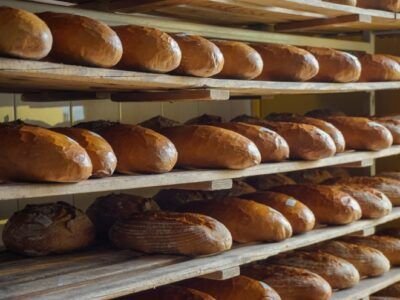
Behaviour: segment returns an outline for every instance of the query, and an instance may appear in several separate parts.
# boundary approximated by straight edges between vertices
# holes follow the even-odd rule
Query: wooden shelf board
[[[0,254],[0,294],[6,298],[31,299],[61,299],[65,298],[94,299],[109,299],[133,293],[190,278],[212,274],[237,273],[237,267],[244,264],[263,259],[281,253],[377,226],[400,218],[400,208],[395,208],[391,214],[378,220],[363,220],[344,226],[320,228],[306,234],[294,237],[285,241],[277,243],[244,245],[236,246],[231,250],[217,255],[190,259],[186,257],[152,255],[154,256],[139,256],[132,252],[106,249],[92,250],[74,254],[34,258],[21,259],[7,252]]]

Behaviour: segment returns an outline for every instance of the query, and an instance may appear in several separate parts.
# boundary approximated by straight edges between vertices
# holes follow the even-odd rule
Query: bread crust
[[[359,81],[364,82],[396,81],[400,79],[400,65],[393,59],[385,55],[375,54],[363,54],[358,57],[362,66],[362,70],[361,75]]]

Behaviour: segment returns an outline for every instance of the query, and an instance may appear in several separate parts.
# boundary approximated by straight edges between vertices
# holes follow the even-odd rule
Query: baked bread
[[[0,55],[5,56],[9,56],[27,59],[33,59],[38,60],[43,58],[48,55],[52,47],[53,39],[49,28],[42,20],[32,13],[27,11],[9,7],[0,6]]]
[[[325,279],[318,275],[305,269],[276,265],[270,265],[259,263],[246,266],[241,269],[241,274],[242,274],[251,278],[265,282],[272,288],[278,292],[282,299],[289,300],[303,300],[306,294],[307,300],[330,300],[332,293],[332,288]]]
[[[181,51],[176,41],[166,33],[154,28],[131,25],[112,27],[112,29],[118,34],[123,46],[123,54],[118,66],[125,69],[162,73],[170,72],[178,67],[181,61],[182,55]]]
[[[90,205],[86,211],[86,213],[96,227],[97,236],[101,238],[107,238],[109,229],[118,219],[128,219],[131,215],[148,211],[158,211],[159,207],[155,201],[149,198],[145,198],[128,194],[111,194],[99,197]]]
[[[357,0],[357,6],[362,8],[375,9],[390,11],[395,12],[400,12],[400,1],[398,0]]]
[[[247,182],[257,190],[259,190],[263,191],[268,190],[276,186],[295,184],[297,183],[294,180],[287,176],[283,174],[272,174],[270,175],[264,175],[251,177],[247,178]]]
[[[180,65],[175,71],[176,73],[186,75],[191,75],[199,77],[210,77],[216,75],[222,71],[224,64],[224,56],[218,47],[210,41],[202,37],[180,33],[172,35],[173,39],[178,43],[182,53],[182,59]]]
[[[392,299],[396,299],[400,298],[400,282],[398,282],[394,284],[381,290],[374,294],[374,295],[378,296],[391,297],[396,297]]]
[[[266,205],[278,211],[288,220],[291,225],[294,234],[299,234],[307,232],[313,229],[315,224],[315,217],[311,210],[306,206],[299,201],[290,196],[281,193],[271,192],[266,191],[264,192],[260,192],[249,194],[242,195],[241,198],[255,201],[262,204]]]
[[[269,262],[273,264],[283,265],[306,269],[321,276],[323,278],[331,285],[332,289],[346,289],[355,286],[360,281],[360,276],[356,268],[349,262],[343,259],[324,252],[315,252],[298,251],[281,255],[274,257]]]
[[[393,144],[397,145],[400,144],[400,120],[388,117],[372,117],[371,120],[380,124],[388,129],[391,133],[393,137]]]
[[[213,218],[197,214],[183,213],[159,212],[145,212],[147,213],[136,214],[127,219],[121,219],[114,223],[109,232],[109,238],[116,247],[123,249],[129,249],[151,254],[178,254],[191,256],[206,255],[213,254],[230,249],[232,245],[232,237],[229,231],[224,225]]]
[[[4,180],[19,181],[67,182],[78,182],[89,178],[92,174],[92,164],[88,154],[78,143],[64,135],[43,128],[21,124],[12,123],[0,125],[0,138],[2,142],[0,149],[0,178]]]
[[[190,202],[182,206],[177,209],[180,211],[204,214],[216,219],[225,225],[231,233],[234,241],[239,243],[260,242],[275,242],[284,240],[292,236],[292,229],[290,224],[286,218],[279,212],[265,205],[249,200],[245,200],[237,198],[226,198],[220,200],[198,201]]]
[[[49,27],[53,36],[53,46],[49,55],[54,59],[66,63],[82,65],[86,65],[100,67],[113,67],[120,61],[123,51],[122,44],[116,33],[112,29],[102,22],[83,16],[62,13],[46,12],[37,14]]]
[[[343,192],[336,188],[328,186],[318,185],[288,185],[284,186],[273,187],[271,190],[289,195],[297,199],[307,206],[315,215],[317,222],[324,224],[330,224],[335,225],[348,224],[360,219],[362,214],[360,206],[355,199],[348,194]]]
[[[79,143],[81,147],[85,149],[89,156],[91,160],[93,166],[92,177],[104,177],[111,176],[114,172],[116,168],[117,164],[117,159],[113,150],[108,142],[100,136],[95,133],[88,130],[77,128],[53,128],[50,130],[60,133],[69,137]]]
[[[360,78],[360,82],[370,82],[391,81],[395,81],[400,80],[400,65],[394,60],[384,55],[376,54],[363,54],[358,57],[360,62],[362,66],[362,70]]]
[[[175,285],[169,285],[167,286],[163,286],[156,289],[150,290],[143,292],[131,295],[127,297],[123,298],[118,299],[125,300],[169,300],[217,300],[208,294],[201,292],[197,290]]]
[[[22,210],[15,212],[7,222],[3,231],[3,240],[4,244],[8,250],[21,254],[29,256],[42,256],[52,254],[59,254],[81,249],[87,247],[94,241],[95,235],[95,229],[89,218],[80,210],[65,202],[52,203],[28,205]]]
[[[334,177],[329,169],[325,168],[321,168],[317,169],[311,169],[302,171],[292,172],[287,175],[297,183],[302,184],[320,184],[327,180],[332,178]]]
[[[216,77],[222,78],[241,79],[245,79],[249,80],[258,77],[261,73],[263,69],[263,61],[259,53],[254,49],[248,45],[244,43],[235,41],[213,40],[212,42],[219,48],[223,55],[224,59],[224,65],[222,71]]]
[[[136,172],[145,173],[163,173],[171,171],[177,161],[178,154],[176,148],[168,138],[152,130],[136,125],[120,124],[120,123],[101,121],[81,123],[74,127],[83,128],[96,132],[109,142],[117,157],[117,172],[124,174],[131,174]]]
[[[324,0],[322,1],[329,2],[330,2],[338,4],[353,6],[356,6],[357,4],[357,0]]]
[[[319,70],[319,65],[317,59],[312,54],[305,50],[291,45],[269,44],[252,44],[251,46],[260,54],[264,62],[264,66],[261,75],[257,77],[257,80],[282,81],[307,81],[317,75]]]

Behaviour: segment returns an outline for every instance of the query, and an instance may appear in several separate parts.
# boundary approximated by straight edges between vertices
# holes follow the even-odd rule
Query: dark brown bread
[[[388,129],[391,133],[393,137],[393,144],[397,145],[400,144],[400,120],[394,118],[388,117],[372,117],[371,120],[380,124]]]
[[[208,294],[201,292],[197,290],[183,287],[179,286],[168,285],[168,286],[159,287],[159,288],[139,293],[129,296],[122,298],[118,298],[121,300],[217,300]]]
[[[395,300],[393,299],[399,299],[400,297],[400,282],[398,282],[388,287],[377,292],[375,295],[379,296],[390,297],[396,297],[391,299]]]
[[[387,10],[388,11],[399,12],[400,10],[400,1],[398,0],[357,0],[357,6],[359,7],[371,9]]]
[[[4,227],[3,236],[3,242],[7,249],[11,251],[30,256],[40,256],[54,254],[64,253],[84,248],[88,246],[94,241],[95,235],[95,229],[89,218],[80,210],[64,202],[42,204],[28,205],[22,210],[13,214]]]
[[[396,81],[400,79],[400,65],[394,60],[384,55],[374,54],[363,54],[358,57],[361,63],[362,67],[362,71],[360,79],[361,82],[369,82],[392,81]]]
[[[123,50],[121,42],[116,33],[109,27],[105,23],[83,16],[61,13],[45,12],[38,15],[49,27],[53,36],[53,46],[50,55],[52,58],[66,63],[104,67],[113,67],[118,63],[122,56]]]
[[[295,184],[297,183],[294,180],[287,176],[283,174],[273,174],[269,175],[264,175],[251,177],[247,178],[247,182],[256,189],[258,190],[262,190],[263,191],[268,190],[276,186]]]
[[[47,25],[39,18],[30,12],[10,7],[0,6],[0,55],[5,56],[9,56],[28,59],[34,59],[38,60],[47,56],[51,49],[53,41],[52,35]]]
[[[127,219],[117,221],[111,228],[109,232],[109,238],[116,247],[123,249],[131,249],[147,253],[172,254],[179,254],[193,256],[214,254],[220,252],[230,249],[232,245],[232,237],[229,231],[224,225],[213,218],[197,214],[185,213],[153,212],[147,212],[140,214],[136,214]]]
[[[334,177],[329,169],[325,168],[321,168],[319,169],[313,169],[288,173],[288,176],[292,179],[297,183],[302,184],[320,184],[327,180],[332,178]]]

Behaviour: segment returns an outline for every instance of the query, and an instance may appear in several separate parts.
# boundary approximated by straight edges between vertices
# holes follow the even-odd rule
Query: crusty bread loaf
[[[12,124],[0,126],[0,139],[2,142],[0,149],[0,178],[4,180],[23,181],[71,182],[76,182],[84,180],[88,178],[92,175],[92,164],[88,154],[79,144],[66,136],[47,129],[21,124]]]
[[[305,81],[309,80],[318,74],[319,68],[318,62],[314,56],[306,50],[289,45],[269,44],[253,44],[252,46],[261,56],[264,62],[264,66],[261,75],[257,77],[257,80],[298,81]]]
[[[122,56],[123,51],[122,44],[116,33],[112,29],[102,22],[83,16],[61,13],[45,12],[38,15],[49,27],[53,36],[53,46],[50,55],[53,59],[66,63],[104,67],[113,67],[118,63]]]
[[[27,11],[9,7],[0,6],[0,55],[11,56],[21,58],[39,60],[47,56],[51,49],[53,41],[52,35],[47,25],[39,18],[35,15]]]
[[[331,172],[328,168],[322,168],[318,169],[311,169],[307,170],[288,173],[288,176],[292,179],[297,183],[302,184],[320,184],[327,180],[332,178],[334,177]]]
[[[400,65],[394,60],[384,55],[374,54],[363,54],[358,57],[360,62],[362,66],[362,70],[360,78],[360,82],[370,82],[391,81],[395,81],[400,80]]]
[[[162,173],[171,171],[177,161],[177,150],[170,140],[164,136],[152,130],[136,125],[121,124],[112,122],[98,121],[82,123],[75,126],[88,129],[97,133],[107,140],[112,147],[117,157],[117,172],[125,174],[131,174],[136,172],[149,173]]]
[[[150,212],[140,214],[136,214],[127,219],[121,219],[114,223],[109,232],[109,238],[116,247],[124,249],[130,249],[148,253],[173,254],[179,254],[192,256],[213,254],[230,249],[232,245],[232,237],[229,231],[224,225],[213,218],[197,214],[185,213]]]
[[[223,55],[225,62],[222,70],[217,76],[221,78],[244,79],[253,79],[259,76],[263,69],[263,61],[259,53],[254,49],[245,43],[234,41],[213,40],[212,42],[219,48]]]
[[[357,4],[357,0],[322,0],[326,2],[331,2],[333,3],[347,5],[352,6],[356,6]]]
[[[399,299],[400,297],[400,282],[398,282],[394,284],[379,291],[375,294],[373,295],[388,297],[397,297],[392,299]]]
[[[400,12],[400,1],[398,0],[357,0],[357,6],[360,7],[364,8],[373,9],[385,10],[395,12]]]
[[[258,300],[281,300],[280,296],[270,287],[266,284],[257,280],[255,280],[245,276],[239,276],[225,280],[214,280],[197,278],[180,283],[184,286],[199,290],[209,294],[219,300],[241,300],[245,299]]]
[[[232,235],[234,241],[242,243],[268,241],[273,242],[280,241],[289,238],[292,234],[292,229],[290,224],[286,218],[279,212],[265,205],[249,200],[245,200],[237,198],[227,198],[219,200],[199,201],[190,202],[180,207],[179,211],[198,213],[206,215],[216,219],[224,224],[228,228]]]
[[[297,251],[290,253],[280,255],[271,259],[271,263],[276,264],[296,267],[306,269],[319,275],[327,281],[331,285],[332,289],[344,289],[352,287],[358,283],[360,279],[360,276],[356,268],[349,262],[343,259],[324,252],[313,252]]]
[[[150,290],[143,292],[131,295],[123,298],[118,298],[121,300],[181,300],[216,300],[215,298],[203,292],[197,290],[175,285],[169,285],[167,286],[163,286],[156,289]]]
[[[393,137],[393,144],[397,145],[400,144],[400,120],[394,118],[388,117],[372,117],[371,120],[380,124],[387,128],[391,133]]]
[[[80,146],[84,148],[88,154],[91,160],[93,166],[92,177],[104,177],[111,176],[114,172],[116,168],[117,163],[117,159],[113,150],[111,146],[107,141],[97,134],[88,130],[79,128],[54,128],[50,130],[66,135],[71,138],[80,144]]]
[[[265,127],[270,129],[276,132],[286,140],[290,149],[290,157],[294,159],[312,160],[316,160],[332,156],[336,153],[336,148],[333,140],[327,133],[312,125],[287,122],[277,122],[262,120],[247,116],[239,116],[232,121],[247,123]]]
[[[307,232],[313,229],[315,224],[315,217],[311,210],[306,206],[299,201],[290,196],[281,193],[271,192],[266,191],[264,192],[260,192],[249,194],[242,195],[241,198],[255,201],[262,204],[266,205],[280,212],[290,223],[294,234],[299,234]]]
[[[201,77],[210,77],[216,75],[222,71],[224,64],[224,56],[218,47],[210,41],[202,37],[198,36],[183,34],[174,34],[172,36],[178,44],[182,52],[182,59],[180,65],[175,71],[177,74],[190,75]]]
[[[270,175],[264,175],[251,177],[247,178],[247,182],[256,189],[259,190],[263,191],[268,190],[276,186],[295,184],[297,183],[294,180],[287,176],[283,174],[272,174]]]
[[[286,186],[280,186],[272,188],[272,191],[283,193],[291,196],[299,200],[312,210],[316,218],[317,222],[325,224],[333,224],[337,225],[342,224],[348,224],[361,218],[361,209],[356,200],[349,195],[333,187],[318,185],[288,185]]]
[[[121,40],[123,47],[123,54],[118,66],[125,69],[129,69],[141,71],[157,72],[164,73],[169,72],[177,68],[181,62],[182,54],[177,42],[170,36],[166,33],[154,28],[130,25],[118,26],[113,28]]]
[[[305,269],[276,265],[270,265],[258,263],[246,266],[241,269],[241,274],[266,283],[279,293],[283,300],[300,300],[306,298],[308,300],[330,300],[332,293],[332,288],[325,279],[318,275]]]
[[[315,247],[315,248],[323,252],[325,252],[344,259],[354,265],[358,271],[361,277],[368,277],[379,276],[389,271],[390,269],[390,263],[383,253],[376,249],[370,247],[348,243],[340,241],[329,241]]]
[[[108,232],[112,225],[119,219],[126,219],[136,213],[140,213],[148,211],[155,211],[159,210],[157,203],[153,200],[149,198],[145,198],[128,194],[112,194],[100,197],[99,197],[90,205],[86,211],[87,214],[95,226],[99,238],[107,238]]]
[[[28,205],[23,209],[13,214],[4,227],[3,236],[3,240],[4,244],[8,250],[25,255],[32,256],[41,256],[50,254],[63,253],[81,249],[87,247],[94,241],[95,235],[95,229],[89,218],[80,210],[65,202]]]

